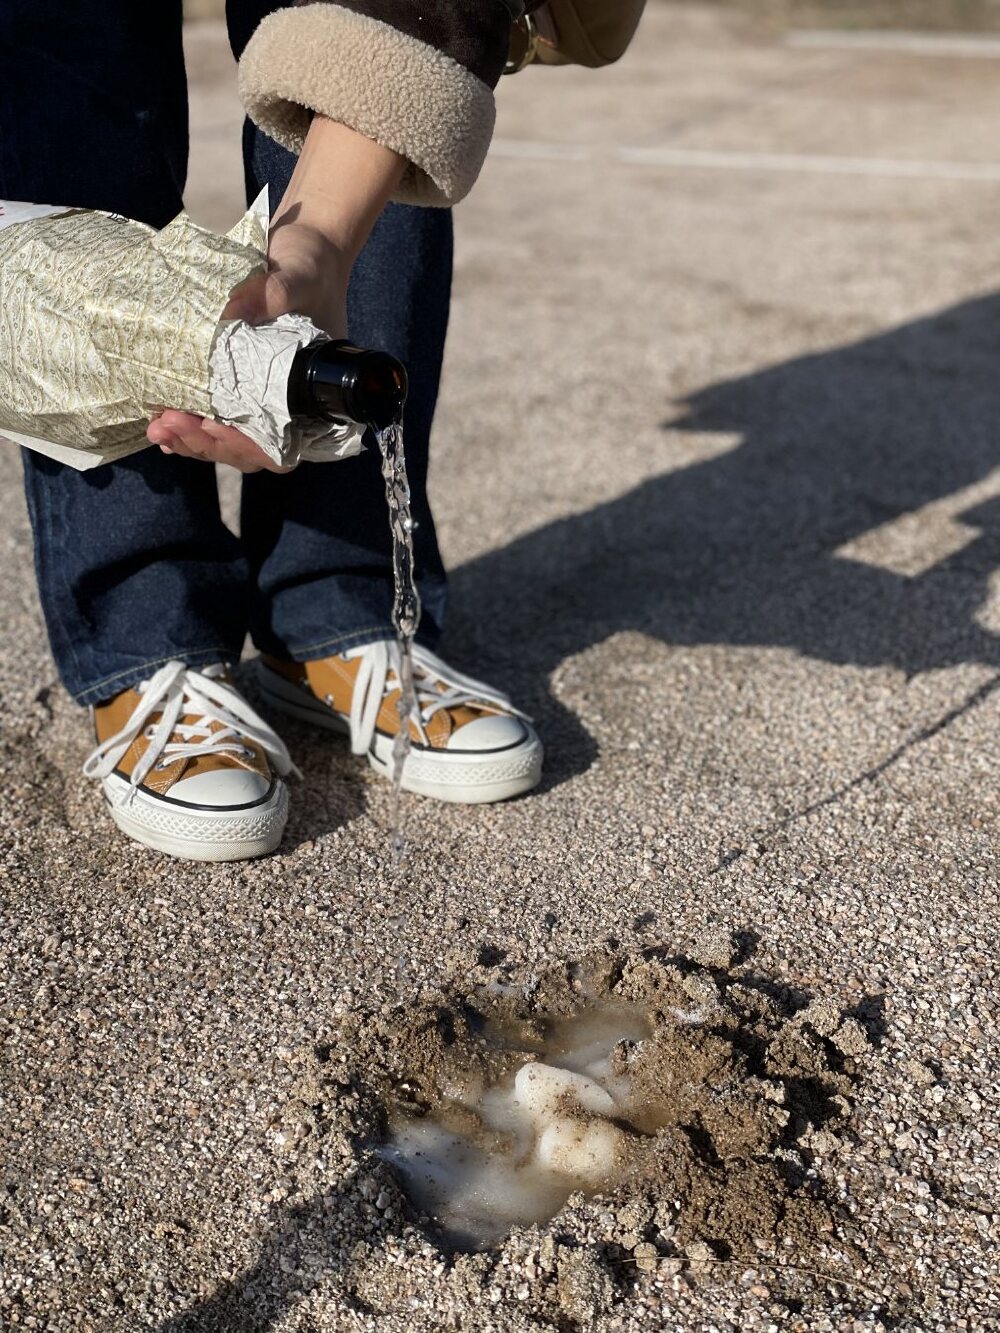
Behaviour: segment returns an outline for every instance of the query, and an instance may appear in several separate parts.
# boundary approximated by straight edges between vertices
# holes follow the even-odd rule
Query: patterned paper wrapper
[[[354,423],[292,422],[285,403],[288,372],[297,349],[326,336],[304,316],[288,315],[260,327],[219,319],[234,287],[265,265],[268,222],[266,194],[262,194],[231,232],[221,236],[194,223],[183,213],[161,231],[108,213],[0,201],[0,435],[83,470],[149,448],[145,432],[150,419],[167,407],[211,417],[240,427],[276,462],[293,466],[302,459],[328,460],[358,453],[364,430]]]

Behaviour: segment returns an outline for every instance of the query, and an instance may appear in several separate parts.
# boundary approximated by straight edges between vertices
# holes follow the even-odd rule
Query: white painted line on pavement
[[[1000,38],[970,34],[936,34],[902,31],[845,32],[833,30],[803,30],[786,34],[785,45],[798,48],[854,50],[867,50],[928,56],[982,59],[1000,59]]]
[[[579,145],[517,140],[493,139],[490,152],[494,155],[506,158],[536,160],[552,160],[581,162],[591,160],[593,154],[591,148],[586,145]]]
[[[1000,162],[961,162],[806,154],[707,150],[659,147],[592,148],[588,146],[525,140],[495,139],[490,150],[492,155],[506,159],[574,162],[609,161],[638,166],[737,171],[769,171],[883,178],[933,179],[972,182],[1000,183]]]
[[[966,181],[1000,182],[1000,163],[957,162],[783,153],[724,151],[662,148],[620,148],[613,154],[618,160],[635,165],[657,165],[724,170],[755,170],[877,177],[921,178]]]

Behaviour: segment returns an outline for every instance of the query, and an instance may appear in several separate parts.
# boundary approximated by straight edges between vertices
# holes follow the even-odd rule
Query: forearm
[[[405,159],[341,124],[316,115],[310,124],[299,161],[274,217],[269,238],[267,271],[255,274],[232,293],[223,318],[261,322],[291,312],[306,314],[332,337],[346,337],[346,295],[351,269],[376,220],[404,171]],[[147,437],[166,452],[228,464],[244,471],[282,470],[265,458],[253,441],[229,425],[168,410],[151,423]]]
[[[240,57],[240,89],[249,117],[269,136],[294,151],[300,151],[316,111],[399,153],[407,163],[394,189],[394,197],[405,202],[436,205],[454,204],[468,192],[484,160],[495,120],[493,92],[509,48],[513,0],[340,0],[339,4],[322,1],[279,8],[262,21]]]
[[[292,223],[316,230],[338,253],[349,268],[360,252],[374,224],[401,179],[406,163],[402,156],[342,124],[317,114],[312,119],[302,150],[287,189],[274,215],[273,231]]]
[[[352,266],[404,170],[404,158],[342,124],[317,115],[311,121],[300,156],[288,186],[275,211],[269,237],[267,273],[254,276],[234,291],[223,315],[258,323],[289,311],[306,314],[332,337],[346,337],[346,296]]]

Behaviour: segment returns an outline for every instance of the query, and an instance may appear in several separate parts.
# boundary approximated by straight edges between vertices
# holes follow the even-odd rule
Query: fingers
[[[257,445],[254,441],[236,429],[214,420],[172,410],[167,410],[154,420],[147,429],[147,438],[165,452],[215,463],[223,463],[245,473],[267,470],[282,473],[292,470],[274,463]]]
[[[265,454],[254,441],[235,428],[211,419],[204,419],[201,423],[201,436],[207,438],[209,455],[217,461],[225,462],[245,472],[264,470],[280,473],[291,471],[290,467],[282,467]]]
[[[203,418],[190,414],[169,410],[161,414],[147,429],[147,437],[152,443],[157,444],[166,451],[196,458],[208,458],[212,452],[213,438],[203,429]]]
[[[268,321],[291,311],[310,295],[307,282],[298,281],[298,274],[273,271],[257,272],[234,289],[222,314],[222,319],[239,319],[249,323],[259,323]]]
[[[288,222],[274,225],[270,235],[267,270],[257,272],[234,288],[222,313],[222,319],[239,319],[252,324],[267,322],[291,311],[305,314],[332,337],[346,337],[346,295],[351,266],[348,258],[326,237],[314,227]]]

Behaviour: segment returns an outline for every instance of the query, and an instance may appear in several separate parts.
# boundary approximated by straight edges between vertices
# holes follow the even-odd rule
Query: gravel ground
[[[996,0],[714,0],[719,4],[749,13],[772,23],[868,29],[872,28],[983,31],[995,30],[1000,24],[1000,2]],[[200,0],[207,10],[215,0]],[[697,5],[702,0],[690,0]]]
[[[506,686],[536,716],[550,753],[544,787],[531,797],[493,810],[408,803],[410,858],[397,876],[389,863],[387,790],[340,750],[292,725],[284,732],[304,772],[281,853],[259,864],[214,867],[174,864],[121,840],[105,826],[98,792],[79,777],[88,731],[53,676],[34,594],[27,520],[18,499],[3,514],[7,577],[1,637],[3,838],[0,1327],[15,1329],[303,1330],[998,1329],[997,714],[1000,686],[1000,487],[996,358],[1000,86],[994,61],[864,50],[798,49],[714,9],[662,6],[651,12],[642,44],[615,71],[529,74],[503,88],[498,147],[473,198],[459,210],[456,302],[432,480],[454,590],[449,655]],[[512,986],[530,996],[539,976],[593,953],[703,958],[705,934],[732,941],[735,963],[792,1023],[812,1003],[865,1031],[852,1052],[850,1118],[811,1148],[810,1168],[836,1211],[825,1249],[776,1244],[728,1254],[667,1224],[671,1202],[618,1182],[605,1199],[574,1196],[557,1219],[483,1254],[451,1257],[372,1163],[382,1112],[358,1084],[355,1055],[385,1027],[415,1034],[446,988]],[[197,147],[190,200],[199,217],[232,220],[237,127],[221,30],[206,22],[191,36]],[[16,497],[18,461],[0,460]]]

